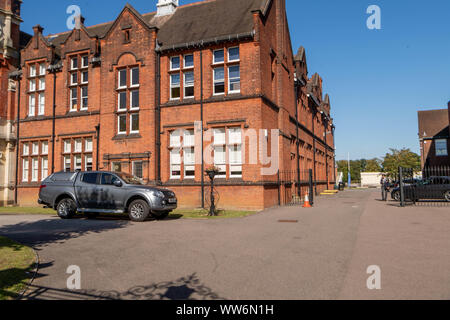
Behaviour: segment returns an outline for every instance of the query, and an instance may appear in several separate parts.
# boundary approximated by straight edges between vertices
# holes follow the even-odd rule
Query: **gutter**
[[[156,49],[156,51],[161,53],[169,51],[181,50],[185,49],[203,47],[211,45],[218,44],[224,42],[228,42],[237,41],[245,39],[253,39],[255,35],[255,29],[250,32],[229,35],[203,40],[172,45],[166,46],[162,46]]]

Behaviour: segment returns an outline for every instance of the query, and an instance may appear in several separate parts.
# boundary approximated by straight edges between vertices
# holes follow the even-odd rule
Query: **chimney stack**
[[[161,16],[170,15],[174,13],[179,5],[179,0],[158,0],[157,7],[157,12],[156,17]]]

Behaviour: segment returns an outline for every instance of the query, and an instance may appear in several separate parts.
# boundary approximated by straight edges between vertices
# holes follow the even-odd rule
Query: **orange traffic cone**
[[[312,207],[309,201],[309,194],[308,192],[305,196],[305,200],[303,206],[303,208],[312,208]]]

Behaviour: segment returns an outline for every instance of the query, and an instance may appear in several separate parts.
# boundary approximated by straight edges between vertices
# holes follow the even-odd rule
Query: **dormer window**
[[[34,62],[29,64],[30,75],[28,82],[29,83],[28,90],[29,88],[28,96],[28,116],[32,117],[36,115],[36,105],[38,105],[38,115],[45,115],[45,86],[46,66],[46,62]]]

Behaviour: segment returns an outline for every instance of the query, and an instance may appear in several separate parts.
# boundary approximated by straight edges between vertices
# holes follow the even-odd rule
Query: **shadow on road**
[[[0,228],[0,234],[38,250],[50,244],[57,243],[63,243],[67,240],[94,233],[99,233],[126,227],[131,222],[120,220],[88,220],[82,219],[66,220],[56,219],[47,219],[29,222],[23,222],[15,224],[2,226]]]
[[[114,291],[82,290],[71,291],[73,290],[58,289],[40,286],[32,285],[22,299],[33,300],[225,300],[210,289],[202,284],[195,273],[194,274],[172,281],[155,283],[144,286],[135,286],[123,292]]]

